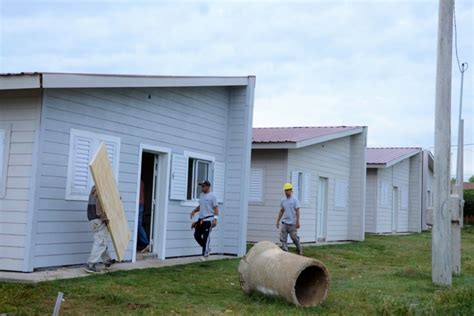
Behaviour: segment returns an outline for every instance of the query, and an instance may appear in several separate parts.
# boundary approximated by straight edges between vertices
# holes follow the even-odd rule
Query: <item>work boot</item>
[[[105,263],[104,262],[105,268],[106,270],[110,270],[111,266],[116,263],[116,260],[115,259],[111,259],[111,260]]]
[[[93,274],[102,272],[97,268],[98,267],[94,264],[89,264],[87,268],[85,270],[86,273],[90,273]]]

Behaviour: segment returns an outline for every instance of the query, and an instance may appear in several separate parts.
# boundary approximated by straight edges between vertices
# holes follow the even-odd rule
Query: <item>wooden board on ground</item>
[[[108,157],[106,144],[102,143],[99,147],[95,155],[90,164],[90,168],[99,198],[99,202],[109,221],[108,227],[112,238],[113,244],[119,260],[123,260],[126,248],[127,248],[131,235],[123,206],[118,189],[116,180],[114,176],[112,167]]]

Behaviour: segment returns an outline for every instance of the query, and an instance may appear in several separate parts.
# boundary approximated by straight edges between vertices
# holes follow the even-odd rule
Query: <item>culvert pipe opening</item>
[[[314,306],[318,305],[326,298],[329,287],[329,282],[328,278],[327,271],[321,267],[315,265],[311,265],[302,270],[296,281],[295,286],[295,294],[298,301],[300,305],[305,306]]]

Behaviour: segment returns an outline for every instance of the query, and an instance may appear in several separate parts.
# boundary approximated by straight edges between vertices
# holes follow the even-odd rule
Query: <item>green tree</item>
[[[473,175],[469,178],[469,182],[474,183],[474,175]]]

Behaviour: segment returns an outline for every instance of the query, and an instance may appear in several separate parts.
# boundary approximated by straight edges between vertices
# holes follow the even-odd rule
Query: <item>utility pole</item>
[[[432,238],[432,280],[435,284],[447,286],[452,286],[451,226],[450,197],[449,191],[450,183],[450,154],[451,122],[451,84],[452,62],[452,44],[454,0],[439,0],[437,53],[436,88],[435,115],[435,145],[434,176],[434,204]]]

